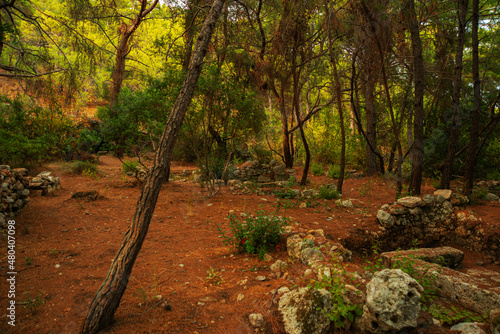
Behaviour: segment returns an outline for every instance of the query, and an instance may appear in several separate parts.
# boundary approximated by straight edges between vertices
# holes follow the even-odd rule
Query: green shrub
[[[88,161],[74,161],[71,165],[71,169],[73,173],[91,176],[93,176],[97,175],[98,171],[97,163],[96,165],[95,163]]]
[[[330,165],[327,173],[328,177],[338,179],[340,175],[340,166],[338,165]]]
[[[267,253],[280,242],[282,233],[284,232],[284,227],[289,224],[289,219],[278,216],[271,216],[267,215],[262,211],[258,211],[254,216],[246,215],[246,218],[242,221],[232,214],[229,215],[229,227],[232,235],[226,235],[226,232],[217,226],[220,236],[223,240],[224,244],[239,252],[245,252],[251,254],[257,254],[259,259],[263,259],[266,253]]]
[[[339,198],[340,195],[338,191],[333,187],[328,185],[324,185],[319,188],[319,198],[330,200]]]
[[[324,172],[322,164],[314,162],[313,162],[311,166],[311,172],[316,176],[323,175]]]
[[[74,126],[71,118],[66,115],[59,108],[44,108],[22,100],[18,98],[13,100],[0,95],[0,163],[15,166],[30,167],[55,158],[62,158],[72,132],[74,131]]]
[[[282,189],[278,189],[274,190],[274,195],[279,198],[286,199],[293,199],[297,197],[297,191],[293,191],[295,190],[288,188],[284,188]]]

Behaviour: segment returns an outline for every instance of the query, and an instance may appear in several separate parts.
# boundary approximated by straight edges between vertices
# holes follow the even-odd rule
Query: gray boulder
[[[330,319],[326,314],[331,312],[332,306],[331,294],[327,290],[321,289],[319,290],[307,288],[301,288],[298,290],[292,291],[285,294],[280,298],[279,305],[279,311],[281,312],[286,333],[291,334],[326,334],[330,326]]]
[[[389,228],[393,226],[395,222],[393,216],[386,212],[382,210],[379,210],[377,213],[377,219],[381,226],[386,227],[384,228]]]
[[[363,308],[363,315],[361,321],[362,331],[370,333],[386,333],[397,332],[405,328],[416,327],[420,308],[420,300],[423,289],[419,283],[400,269],[385,269],[376,273],[372,280],[368,283],[367,288],[366,302]]]

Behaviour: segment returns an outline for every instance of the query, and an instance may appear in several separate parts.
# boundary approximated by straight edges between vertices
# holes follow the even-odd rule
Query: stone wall
[[[29,200],[29,194],[30,192],[27,188],[29,184],[29,180],[26,178],[27,174],[27,170],[24,168],[11,169],[9,165],[0,165],[0,228],[5,228],[7,225],[7,221],[14,218],[26,204]]]
[[[343,242],[344,246],[352,250],[369,250],[376,240],[380,246],[381,250],[407,249],[415,246],[424,247],[432,247],[456,243],[474,251],[482,252],[488,262],[495,262],[500,260],[500,230],[494,227],[488,228],[488,232],[483,228],[484,222],[465,210],[465,206],[468,202],[467,197],[458,194],[454,194],[449,190],[438,190],[432,195],[426,195],[422,197],[405,197],[400,199],[392,204],[383,205],[377,214],[378,231],[354,230]]]
[[[243,181],[252,181],[256,182],[265,183],[275,181],[287,181],[291,178],[295,179],[295,173],[293,169],[286,169],[285,165],[276,161],[277,160],[273,160],[268,164],[262,164],[257,161],[249,161],[240,166],[235,168],[230,175],[230,179],[235,179]]]

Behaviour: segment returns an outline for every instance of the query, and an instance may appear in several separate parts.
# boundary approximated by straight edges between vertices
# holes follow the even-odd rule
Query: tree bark
[[[138,14],[132,21],[130,25],[122,24],[121,31],[122,31],[119,43],[117,47],[116,54],[115,65],[112,74],[112,80],[113,84],[110,99],[110,105],[112,108],[118,98],[119,93],[120,93],[124,77],[125,69],[125,63],[126,57],[130,50],[128,42],[134,33],[140,25],[145,17],[154,9],[158,2],[158,0],[154,0],[150,7],[146,8],[148,0],[141,0],[140,2],[141,6]]]
[[[155,157],[154,164],[149,173],[141,192],[131,226],[125,235],[121,246],[111,265],[109,272],[91,304],[89,311],[82,325],[81,333],[95,333],[109,326],[126,288],[134,264],[146,236],[160,190],[168,168],[174,145],[193,95],[194,90],[202,69],[203,60],[208,48],[209,42],[219,16],[222,10],[225,0],[215,0],[204,23],[197,40],[191,61],[179,94],[177,98],[159,144],[159,148]]]
[[[463,195],[468,195],[472,192],[474,176],[478,153],[477,146],[478,146],[479,134],[481,98],[479,68],[479,48],[478,50],[479,42],[478,36],[479,14],[479,0],[473,0],[472,5],[472,54],[473,56],[472,65],[474,92],[474,106],[471,117],[470,139],[466,161],[465,172],[465,186],[463,190]]]
[[[453,164],[458,142],[459,126],[460,128],[459,120],[461,89],[462,79],[463,57],[463,52],[465,40],[466,17],[469,0],[456,0],[459,6],[458,13],[458,31],[457,46],[455,62],[454,95],[453,93],[453,108],[451,120],[450,133],[447,156],[444,164],[440,187],[443,189],[449,189],[453,168]]]
[[[366,76],[365,89],[365,99],[366,121],[366,138],[367,142],[366,149],[366,172],[367,176],[371,176],[377,173],[376,155],[372,148],[376,148],[376,116],[374,99],[375,81],[373,70],[370,69]]]
[[[414,86],[415,91],[414,100],[414,112],[413,133],[414,135],[413,142],[412,166],[409,189],[409,192],[414,195],[421,195],[422,169],[424,154],[424,133],[423,125],[424,111],[423,107],[424,89],[424,66],[422,52],[422,48],[415,8],[414,0],[408,0],[406,9],[411,37],[411,44],[413,61],[414,79],[415,77]]]

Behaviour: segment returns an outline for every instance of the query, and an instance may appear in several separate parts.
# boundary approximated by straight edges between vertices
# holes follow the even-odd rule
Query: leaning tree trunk
[[[458,20],[458,34],[457,49],[455,61],[455,74],[454,83],[453,106],[451,121],[449,142],[447,156],[444,163],[442,176],[440,186],[443,189],[449,189],[453,168],[453,164],[457,147],[459,130],[459,120],[460,104],[462,79],[463,57],[463,52],[465,40],[465,34],[467,10],[469,1],[467,0],[457,0],[459,5]]]
[[[141,192],[131,226],[125,235],[121,246],[111,265],[109,272],[91,304],[89,311],[83,323],[81,333],[95,333],[111,324],[115,312],[126,288],[134,264],[146,236],[160,190],[166,174],[174,145],[188,107],[191,101],[196,84],[201,72],[203,60],[206,53],[211,36],[223,7],[225,0],[215,0],[201,29],[185,79],[175,103],[159,144],[159,148],[156,154],[154,164],[149,173]]]

